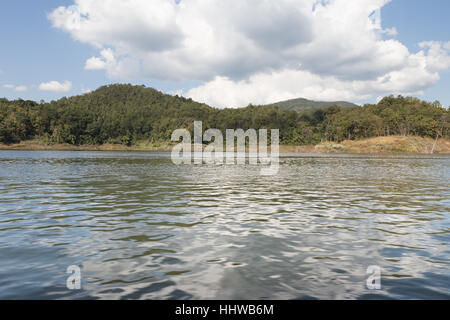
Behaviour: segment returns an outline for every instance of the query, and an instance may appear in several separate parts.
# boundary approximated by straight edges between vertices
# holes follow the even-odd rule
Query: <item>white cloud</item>
[[[28,90],[28,87],[24,85],[22,85],[16,86],[11,84],[7,84],[3,86],[4,88],[13,90],[17,92],[24,92]]]
[[[288,97],[327,98],[332,100],[368,98],[393,93],[419,93],[439,80],[439,73],[450,68],[449,55],[450,45],[437,42],[422,42],[419,52],[411,52],[400,41],[390,38],[397,34],[396,28],[382,29],[381,8],[391,0],[272,0],[180,0],[135,0],[131,1],[113,0],[98,1],[88,0],[76,0],[73,6],[56,8],[49,16],[54,26],[67,32],[75,39],[98,48],[99,55],[88,59],[85,66],[86,70],[103,70],[113,79],[143,78],[176,81],[201,80],[204,84],[187,92],[192,97],[211,104],[241,106],[249,103],[270,102]]]
[[[106,63],[102,59],[95,57],[91,57],[86,61],[85,68],[87,70],[101,70],[106,68]]]
[[[101,51],[101,57],[92,57],[87,60],[85,65],[85,69],[88,70],[99,70],[106,69],[110,66],[115,64],[116,62],[115,58],[114,57],[114,52],[110,49],[106,49]]]
[[[70,91],[72,87],[72,83],[70,81],[66,81],[62,83],[61,83],[57,81],[52,81],[45,83],[41,83],[39,86],[39,90],[43,91],[62,92],[68,92]]]
[[[249,103],[258,104],[268,104],[273,102],[303,97],[315,100],[331,101],[340,100],[358,101],[370,99],[374,96],[388,93],[395,94],[419,94],[429,86],[439,80],[439,74],[426,72],[418,66],[413,64],[404,70],[390,72],[371,80],[342,80],[335,76],[326,76],[315,74],[309,71],[293,70],[286,69],[270,73],[262,73],[251,76],[248,80],[233,81],[225,77],[219,77],[203,85],[188,91],[185,95],[201,102],[206,102],[219,107],[229,107],[244,106]],[[408,74],[416,74],[414,78],[409,77]]]
[[[390,28],[382,30],[382,32],[390,36],[397,36],[398,34],[398,32],[396,28],[395,27],[391,27],[393,28]]]
[[[438,71],[442,71],[446,70],[450,68],[450,58],[449,54],[450,48],[450,41],[445,43],[434,41],[423,42],[419,43],[420,48],[425,49],[421,53],[421,57],[425,62],[427,67],[431,70]]]
[[[22,92],[27,91],[28,89],[28,87],[23,85],[19,85],[21,86],[17,86],[15,89],[15,91]]]

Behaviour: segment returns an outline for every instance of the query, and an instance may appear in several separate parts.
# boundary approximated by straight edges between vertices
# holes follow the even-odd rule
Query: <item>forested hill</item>
[[[294,99],[279,102],[267,105],[270,106],[279,107],[288,111],[296,111],[300,112],[318,108],[326,108],[334,105],[338,106],[342,108],[348,108],[357,107],[357,105],[349,102],[341,101],[331,102],[315,101],[309,100],[302,98]]]
[[[37,103],[32,101],[0,99],[0,142],[6,144],[17,143],[26,140],[37,139],[42,143],[66,143],[76,145],[96,145],[109,143],[115,144],[132,145],[141,140],[153,142],[168,142],[174,129],[183,128],[192,129],[194,120],[203,120],[204,129],[217,128],[225,132],[225,129],[250,128],[280,129],[281,144],[299,145],[316,144],[324,140],[337,141],[388,135],[414,135],[426,137],[449,136],[449,111],[436,102],[430,103],[407,97],[386,97],[376,105],[367,105],[363,107],[343,108],[336,106],[311,110],[303,112],[290,111],[274,106],[250,106],[240,109],[217,109],[181,97],[167,95],[150,88],[121,84],[102,87],[89,94],[62,99],[48,103]]]
[[[38,104],[32,101],[12,101],[0,100],[0,141],[7,143],[38,137],[50,143],[91,144],[117,143],[124,144],[131,144],[136,138],[144,138],[154,140],[168,140],[174,128],[187,127],[201,115],[213,113],[214,109],[205,105],[183,98],[164,94],[156,90],[142,86],[122,85],[112,85],[101,87],[95,91],[87,94],[62,99],[48,103]]]

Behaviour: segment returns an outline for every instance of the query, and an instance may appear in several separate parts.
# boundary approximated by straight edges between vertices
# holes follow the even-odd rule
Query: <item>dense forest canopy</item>
[[[96,145],[109,143],[131,145],[140,140],[148,140],[152,142],[168,142],[174,129],[182,128],[193,129],[194,120],[203,120],[203,129],[216,128],[221,130],[242,128],[243,129],[280,129],[281,144],[298,145],[316,144],[325,140],[338,142],[347,139],[356,139],[390,135],[415,135],[425,137],[449,137],[450,114],[448,109],[442,107],[439,102],[430,103],[408,97],[386,97],[377,104],[360,107],[344,108],[337,106],[311,108],[304,112],[290,111],[277,106],[250,106],[239,109],[216,109],[182,97],[166,95],[156,90],[142,86],[117,84],[102,87],[91,93],[58,100],[49,103],[19,100],[11,101],[0,98],[0,142],[10,144],[32,139],[38,139],[45,143],[66,143],[76,145],[88,144]]]

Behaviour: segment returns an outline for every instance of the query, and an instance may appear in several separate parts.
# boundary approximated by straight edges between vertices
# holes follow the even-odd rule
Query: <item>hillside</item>
[[[213,108],[182,97],[168,95],[151,88],[121,84],[102,86],[90,93],[41,104],[31,101],[18,100],[14,101],[0,100],[0,141],[7,143],[12,143],[35,138],[39,138],[46,143],[68,143],[73,145],[114,143],[129,145],[133,144],[136,139],[147,139],[155,141],[167,141],[175,128],[189,127],[199,116],[214,112]]]
[[[301,112],[313,109],[323,108],[322,109],[335,105],[336,105],[342,108],[348,108],[357,107],[357,105],[349,102],[340,101],[332,102],[314,101],[301,98],[293,99],[285,101],[270,104],[267,106],[272,106],[279,107],[285,110],[290,111],[294,111]]]
[[[61,99],[47,103],[39,103],[32,101],[0,99],[0,142],[6,145],[19,144],[25,141],[46,145],[101,146],[111,145],[134,146],[163,146],[169,144],[173,130],[184,128],[192,131],[194,120],[203,121],[203,129],[218,128],[224,135],[226,129],[280,129],[280,144],[285,145],[316,145],[324,141],[341,142],[345,140],[358,140],[383,136],[415,136],[432,138],[441,137],[448,138],[450,133],[450,112],[438,103],[431,103],[408,97],[386,97],[377,104],[354,108],[343,108],[336,106],[315,109],[302,112],[290,111],[274,106],[250,106],[239,109],[218,109],[181,97],[168,95],[151,88],[126,84],[117,84],[101,87],[92,93]]]

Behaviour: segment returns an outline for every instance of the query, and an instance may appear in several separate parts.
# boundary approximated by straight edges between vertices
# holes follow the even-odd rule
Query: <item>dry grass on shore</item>
[[[450,139],[443,139],[435,140],[430,138],[426,138],[411,136],[389,136],[387,137],[377,137],[368,139],[353,141],[345,141],[341,143],[325,142],[315,147],[318,152],[331,153],[356,153],[379,154],[450,154]]]
[[[388,137],[379,137],[354,141],[344,141],[340,143],[330,142],[325,142],[315,146],[280,146],[280,153],[354,153],[377,154],[450,154],[450,139],[443,139],[435,140],[430,138],[426,138],[409,136],[390,136]],[[133,146],[128,147],[126,146],[113,144],[97,145],[87,145],[77,146],[66,144],[45,144],[38,141],[25,141],[18,144],[8,145],[0,144],[0,150],[47,150],[76,151],[144,151],[169,152],[172,150],[172,146],[168,144],[152,144],[148,142],[142,141]]]
[[[45,144],[38,141],[24,141],[18,144],[4,145],[6,144],[0,144],[0,150],[9,150],[50,151],[158,151],[162,152],[171,151],[171,146],[167,145],[155,145],[148,143],[141,142],[133,146],[127,146],[116,144],[90,145],[82,145],[78,146],[67,144]]]

